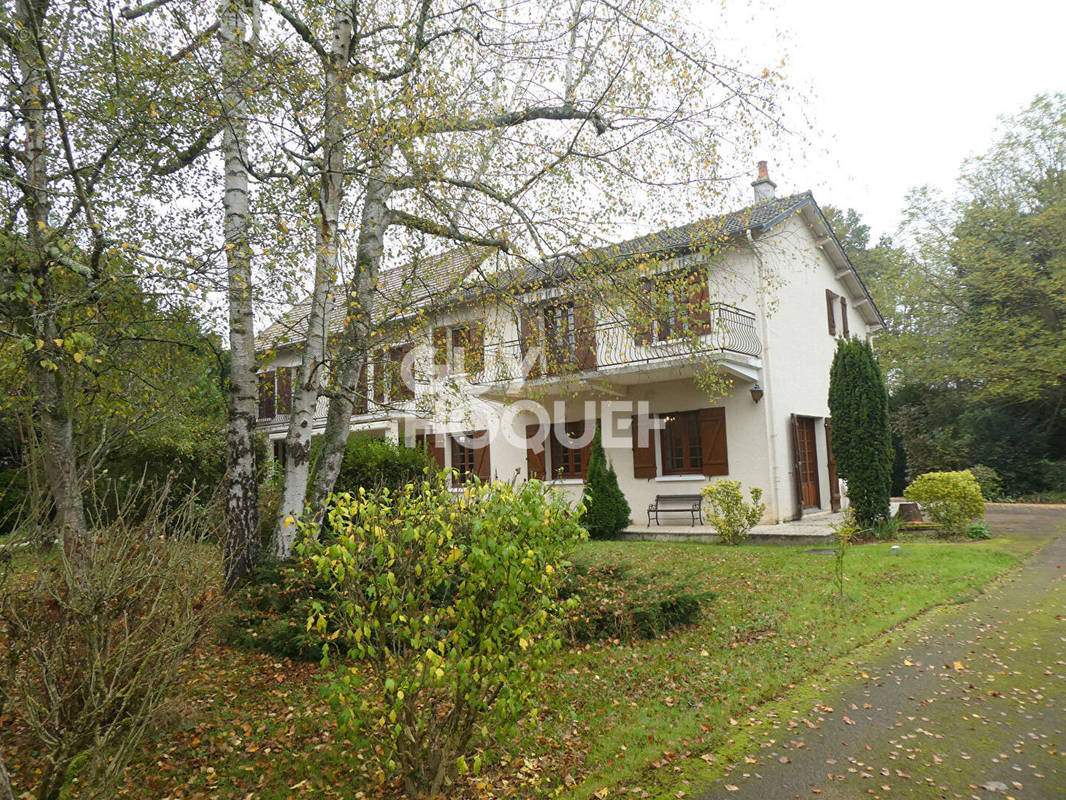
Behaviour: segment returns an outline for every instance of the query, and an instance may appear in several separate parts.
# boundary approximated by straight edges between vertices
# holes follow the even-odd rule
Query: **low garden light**
[[[764,395],[764,391],[757,382],[750,388],[750,393],[753,400],[756,404],[760,402]]]

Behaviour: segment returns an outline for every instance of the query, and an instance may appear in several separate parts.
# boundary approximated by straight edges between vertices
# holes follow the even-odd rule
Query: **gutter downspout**
[[[777,448],[774,407],[774,391],[770,390],[768,378],[771,374],[770,347],[766,308],[766,288],[763,284],[764,277],[762,261],[755,250],[755,243],[749,226],[746,230],[746,236],[756,260],[759,285],[758,290],[761,322],[762,354],[764,381],[767,386],[765,412],[764,416],[769,450],[771,493],[775,517],[775,524],[780,524],[782,518],[779,495]]]

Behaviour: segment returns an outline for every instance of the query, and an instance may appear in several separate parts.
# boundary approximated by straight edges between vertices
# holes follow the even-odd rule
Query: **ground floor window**
[[[663,415],[664,424],[660,436],[663,474],[701,474],[703,469],[702,447],[699,411],[687,411]]]
[[[587,471],[587,463],[588,447],[575,446],[574,441],[580,440],[585,431],[585,420],[566,422],[563,427],[565,435],[560,435],[560,431],[553,424],[550,445],[551,472],[553,477],[564,479],[583,479]]]

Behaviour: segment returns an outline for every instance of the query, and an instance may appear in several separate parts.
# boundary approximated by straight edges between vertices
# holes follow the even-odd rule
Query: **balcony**
[[[739,368],[738,374],[751,378],[761,353],[761,343],[756,331],[756,317],[754,313],[730,305],[716,304],[709,309],[709,319],[701,323],[706,332],[699,335],[682,331],[673,339],[660,328],[655,331],[636,333],[627,321],[618,319],[601,322],[586,329],[569,330],[563,336],[539,337],[541,341],[486,342],[484,371],[475,382],[489,388],[517,381],[535,382],[558,381],[593,373],[625,383],[635,382],[638,375],[690,366],[712,354],[725,364],[736,363]]]

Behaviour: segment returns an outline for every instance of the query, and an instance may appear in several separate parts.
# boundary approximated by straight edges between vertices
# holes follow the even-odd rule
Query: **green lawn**
[[[666,638],[636,643],[609,643],[560,653],[553,678],[543,686],[536,715],[514,732],[500,734],[503,758],[487,759],[486,771],[450,796],[547,796],[566,786],[568,797],[615,796],[621,788],[654,791],[665,772],[675,779],[679,764],[726,744],[751,709],[877,635],[932,606],[967,599],[1033,545],[1000,539],[981,543],[904,542],[902,556],[891,556],[887,543],[853,547],[848,554],[846,595],[838,598],[831,579],[833,557],[806,554],[801,548],[648,543],[587,543],[576,556],[587,563],[623,563],[648,580],[715,591],[698,624]],[[318,668],[214,646],[202,649],[187,666],[188,685],[175,712],[161,722],[154,750],[132,766],[125,796],[273,798],[292,797],[394,797],[397,790],[381,784],[364,765],[362,747],[336,743],[329,714],[317,692]],[[33,766],[16,733],[0,744],[22,780]],[[11,722],[0,718],[0,730]]]

